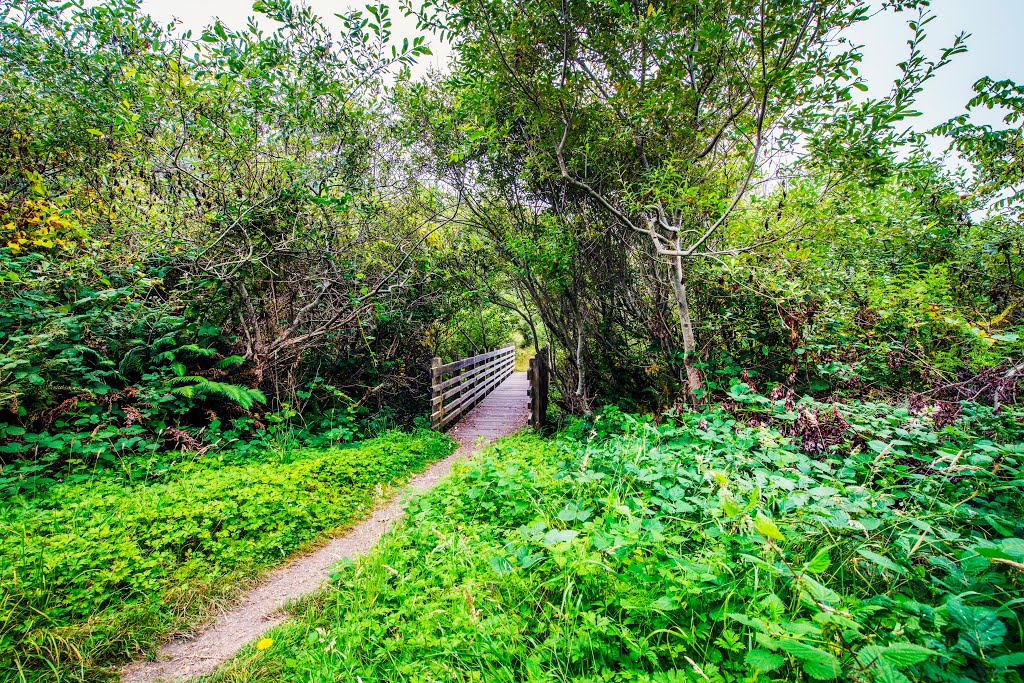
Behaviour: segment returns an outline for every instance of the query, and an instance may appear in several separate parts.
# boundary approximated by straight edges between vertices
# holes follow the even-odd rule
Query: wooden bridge
[[[478,355],[445,363],[439,358],[433,358],[431,380],[431,422],[434,429],[449,430],[460,443],[468,445],[480,437],[489,441],[513,432],[528,424],[538,430],[542,428],[547,407],[548,381],[547,349],[542,350],[531,360],[529,372],[515,372],[515,347],[510,345]]]

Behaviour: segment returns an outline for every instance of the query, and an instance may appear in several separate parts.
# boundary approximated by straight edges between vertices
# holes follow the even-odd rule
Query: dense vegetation
[[[411,518],[369,556],[340,568],[332,590],[305,604],[296,620],[271,632],[273,647],[238,658],[223,679],[259,681],[560,681],[669,683],[772,680],[949,681],[1018,680],[1023,659],[1021,503],[1019,489],[1024,459],[1020,413],[999,417],[986,409],[971,410],[955,423],[939,429],[932,418],[877,404],[823,405],[810,400],[774,402],[740,385],[733,391],[735,408],[672,416],[658,423],[610,410],[548,442],[531,435],[506,440],[410,507]],[[800,422],[813,413],[842,421],[829,451],[811,455],[801,445]]]
[[[5,588],[0,608],[0,659],[5,679],[44,674],[62,680],[95,680],[109,663],[127,658],[171,631],[183,629],[205,617],[254,578],[295,551],[365,515],[393,487],[413,472],[451,452],[451,441],[442,435],[423,430],[411,435],[392,433],[354,446],[325,449],[300,449],[228,459],[169,453],[125,464],[125,472],[56,485],[40,496],[7,498],[0,515],[0,578]]]
[[[402,0],[421,36],[394,36],[389,4],[343,9],[330,23],[288,0],[260,0],[248,25],[160,26],[133,0],[0,0],[0,681],[99,681],[288,555],[366,513],[384,489],[449,451],[448,440],[425,432],[431,357],[450,359],[514,341],[519,362],[546,345],[551,350],[553,434],[516,437],[416,505],[410,523],[275,636],[281,645],[233,663],[240,679],[485,680],[1021,680],[1021,383],[1024,379],[1024,87],[995,73],[979,80],[958,115],[925,133],[913,127],[917,95],[971,44],[963,34],[935,44],[928,0],[629,0]],[[907,51],[890,91],[874,92],[858,70],[863,54],[846,36],[877,10],[907,16]],[[413,77],[432,40],[452,49],[447,69]],[[977,123],[978,109],[997,113],[995,126]]]
[[[393,45],[387,6],[344,13],[340,36],[309,11],[284,2],[256,3],[268,28],[215,25],[198,35],[158,26],[128,0],[92,5],[7,2],[0,17],[0,45],[7,67],[0,76],[0,289],[0,401],[6,488],[46,487],[50,473],[78,464],[108,466],[122,456],[167,448],[240,448],[268,440],[268,428],[324,443],[345,441],[423,415],[429,356],[464,355],[514,337],[525,346],[552,345],[558,406],[574,413],[608,401],[655,409],[710,399],[739,379],[767,389],[877,399],[923,392],[940,401],[1014,402],[1023,346],[1016,330],[1021,316],[1020,91],[1014,83],[983,78],[965,114],[938,128],[959,155],[960,168],[928,152],[924,136],[909,129],[915,94],[965,47],[962,37],[929,58],[926,12],[911,22],[909,54],[891,94],[863,95],[856,48],[843,40],[843,31],[868,16],[862,2],[779,3],[770,9],[738,0],[692,9],[596,1],[559,8],[491,0],[414,8],[422,26],[449,40],[457,52],[451,71],[414,82],[405,68],[428,51],[423,37]],[[974,125],[968,113],[981,106],[1004,112],[1006,129]],[[691,29],[706,37],[695,47],[678,38]],[[636,69],[625,55],[644,55]]]

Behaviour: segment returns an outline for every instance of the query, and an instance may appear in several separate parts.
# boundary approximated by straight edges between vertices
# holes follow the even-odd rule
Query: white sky
[[[985,75],[1024,83],[1024,0],[932,0],[932,10],[937,17],[928,27],[928,53],[935,54],[960,31],[970,33],[968,54],[960,55],[930,82],[918,100],[918,108],[924,115],[916,121],[915,128],[924,130],[959,113],[972,95],[971,87],[976,80]],[[906,40],[911,36],[905,22],[917,15],[909,12],[899,14],[885,12],[877,15],[851,32],[850,37],[864,46],[865,59],[860,72],[868,81],[872,95],[883,96],[898,73],[896,64],[906,58]],[[184,26],[198,31],[218,18],[228,26],[241,27],[251,13],[252,0],[143,0],[142,8],[161,21],[179,18]],[[334,14],[354,4],[345,0],[308,0],[308,4],[331,24]],[[423,59],[413,73],[421,73],[430,67],[444,67],[449,52],[442,46],[431,44],[434,55]],[[396,10],[392,13],[395,37],[410,36],[415,32],[414,22]],[[993,112],[980,112],[975,119],[987,123],[996,123],[999,117]]]
[[[924,130],[959,114],[973,95],[972,85],[980,78],[987,75],[997,80],[1010,79],[1019,83],[1024,81],[1024,0],[933,0],[930,7],[937,18],[927,26],[926,53],[937,57],[941,48],[951,44],[953,36],[960,32],[971,34],[967,41],[968,53],[957,56],[929,83],[919,97],[916,108],[923,113],[914,128]],[[848,37],[865,46],[861,72],[867,79],[873,95],[884,95],[898,74],[897,64],[907,57],[907,40],[912,35],[905,22],[916,17],[916,13],[906,12],[899,14],[888,12],[875,16],[851,30]],[[1001,117],[995,112],[975,110],[975,121],[996,124]]]

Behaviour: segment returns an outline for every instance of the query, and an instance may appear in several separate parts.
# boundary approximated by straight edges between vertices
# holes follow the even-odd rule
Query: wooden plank
[[[442,410],[450,415],[457,413],[461,414],[464,407],[474,399],[485,395],[495,388],[511,374],[512,369],[514,369],[514,363],[509,363],[505,366],[497,369],[479,384],[472,387],[468,387],[466,393],[457,400],[444,405]]]
[[[529,405],[531,426],[536,430],[541,430],[545,423],[548,404],[549,381],[550,381],[548,361],[549,347],[544,347],[538,351],[535,357],[530,360],[530,368],[528,372],[529,386],[528,392],[530,397]]]
[[[484,368],[489,367],[504,362],[504,358],[495,358],[485,361],[485,363],[468,371],[463,374],[454,376],[440,382],[439,387],[442,389],[446,389],[471,377],[478,373]]]
[[[443,429],[469,412],[504,381],[514,371],[515,347],[511,345],[463,359],[457,359],[445,364],[433,358],[431,369],[431,424],[434,429]],[[451,375],[447,380],[444,375]]]
[[[496,363],[492,363],[487,366],[482,366],[476,374],[468,381],[463,384],[473,386],[485,382],[496,373],[501,371],[514,363],[510,360],[503,360]]]
[[[499,354],[493,352],[474,356],[450,362],[441,366],[440,371],[443,374],[450,374],[456,371],[472,365],[479,361],[494,357]]]
[[[443,374],[448,374],[456,370],[464,368],[480,361],[488,359],[503,354],[511,354],[514,358],[514,346],[510,345],[500,349],[475,356],[441,365],[438,370]]]
[[[547,421],[547,413],[549,402],[550,368],[550,357],[551,351],[548,345],[543,350],[542,365],[542,374],[539,389],[540,406],[538,424],[542,429]]]
[[[471,386],[479,383],[495,371],[508,365],[508,361],[501,361],[499,362],[491,362],[487,365],[483,365],[468,372],[463,376],[464,380],[457,385],[453,385],[439,395],[446,399],[467,386]],[[444,388],[443,383],[440,387]]]
[[[451,408],[451,411],[441,420],[442,428],[446,425],[468,413],[470,408],[475,407],[477,398],[482,398],[486,396],[508,376],[503,377],[499,376],[498,381],[493,386],[482,386],[462,399],[461,403],[456,407]]]

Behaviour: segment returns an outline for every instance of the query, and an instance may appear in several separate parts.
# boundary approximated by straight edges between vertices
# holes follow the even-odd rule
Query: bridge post
[[[549,347],[541,348],[534,357],[530,359],[528,372],[530,404],[530,426],[538,432],[542,430],[545,424],[548,404],[549,380],[550,382],[548,358]]]
[[[444,415],[443,408],[441,384],[442,378],[442,374],[440,369],[442,365],[442,360],[438,357],[433,357],[431,363],[431,399],[430,404],[431,428],[436,430],[440,429]]]

